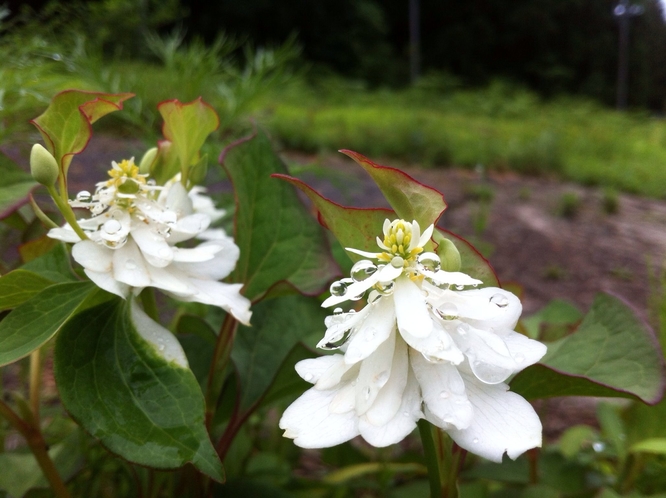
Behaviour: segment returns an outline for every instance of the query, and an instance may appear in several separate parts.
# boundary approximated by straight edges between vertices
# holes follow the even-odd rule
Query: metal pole
[[[414,83],[419,79],[421,71],[420,36],[420,11],[419,0],[409,0],[409,23],[410,45],[409,49],[410,59],[410,72],[411,82]]]

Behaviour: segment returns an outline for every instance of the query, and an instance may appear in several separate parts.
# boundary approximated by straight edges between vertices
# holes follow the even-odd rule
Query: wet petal
[[[464,376],[469,400],[473,406],[474,416],[469,426],[463,429],[453,428],[448,431],[450,435],[458,445],[489,460],[500,463],[505,452],[513,459],[529,449],[542,446],[542,425],[531,404],[517,394],[508,391],[506,384],[488,385],[480,383],[472,377]]]
[[[381,254],[379,253],[374,253],[360,250],[352,248],[345,248],[346,251],[372,259],[377,259],[377,257]]]
[[[474,416],[472,405],[468,399],[463,379],[455,366],[447,362],[433,363],[426,361],[421,354],[413,350],[409,352],[411,364],[421,389],[423,400],[429,409],[438,419],[459,429],[463,429],[469,426]]]
[[[366,306],[364,310],[368,315],[352,336],[350,340],[344,357],[346,362],[351,364],[357,362],[366,358],[376,350],[378,346],[386,340],[395,328],[395,315],[393,301],[390,297],[386,297]]]
[[[475,279],[461,272],[451,272],[440,270],[434,272],[425,270],[427,271],[420,271],[425,277],[431,280],[435,283],[441,285],[445,284],[462,286],[479,285],[483,283],[481,280]]]
[[[416,337],[402,330],[401,335],[408,345],[425,356],[434,360],[443,360],[448,361],[456,365],[464,361],[464,356],[451,337],[451,335],[445,326],[437,321],[433,321],[433,330],[427,337]]]
[[[454,340],[458,346],[468,358],[472,370],[479,380],[488,384],[496,384],[504,381],[512,374],[517,371],[518,367],[502,337],[495,334],[461,324],[460,329],[466,332],[453,334]]]
[[[228,240],[201,243],[196,249],[203,249],[212,251],[216,251],[211,259],[207,261],[186,263],[177,261],[178,257],[176,254],[174,265],[191,277],[203,279],[218,280],[225,278],[233,271],[239,258],[240,252],[238,246],[230,239]],[[214,248],[220,248],[218,251]]]
[[[395,334],[392,334],[388,339],[378,346],[376,350],[361,363],[356,386],[356,411],[358,415],[364,414],[374,402],[381,388],[385,386],[390,376],[395,346]]]
[[[122,247],[113,251],[113,277],[117,280],[130,286],[141,288],[149,286],[151,283],[150,275],[146,269],[142,255],[136,244],[130,240]]]
[[[156,353],[168,361],[172,361],[183,368],[189,367],[185,353],[179,342],[171,332],[154,321],[144,313],[135,302],[131,307],[131,313],[132,321],[135,325],[138,333],[155,348]]]
[[[72,255],[75,261],[81,265],[86,269],[94,272],[103,273],[112,271],[113,250],[98,244],[90,240],[85,240],[77,243],[72,247]]]
[[[48,237],[59,240],[69,243],[75,243],[81,241],[80,237],[77,235],[69,225],[66,225],[61,228],[53,228],[47,233]]]
[[[544,356],[547,351],[546,345],[534,340],[530,339],[519,333],[511,331],[502,337],[514,360],[517,366],[515,372],[519,371],[537,362]]]
[[[178,220],[172,227],[169,240],[171,244],[175,244],[193,238],[206,230],[210,224],[210,217],[204,214],[199,213],[195,213]]]
[[[296,445],[305,448],[321,448],[334,446],[345,442],[358,435],[358,418],[353,410],[343,414],[332,414],[328,408],[338,390],[322,391],[311,389],[306,392],[291,405],[285,411],[279,423],[279,427],[285,431],[284,436],[294,439]]]
[[[299,376],[304,379],[304,380],[313,384],[317,383],[326,372],[332,367],[341,363],[344,363],[342,355],[337,354],[335,355],[329,355],[316,358],[302,360],[295,364],[295,368]]]
[[[417,247],[423,247],[427,244],[431,237],[434,230],[434,225],[429,225],[423,233],[418,240],[418,245],[414,246]]]
[[[230,284],[214,281],[199,279],[189,279],[188,286],[193,288],[194,293],[179,297],[179,299],[186,301],[194,301],[206,304],[214,305],[222,308],[229,312],[240,322],[249,326],[252,313],[250,310],[251,303],[247,298],[240,294],[243,284]]]
[[[426,303],[425,296],[419,287],[407,277],[396,280],[395,285],[395,290],[393,295],[395,304],[397,322],[399,330],[416,337],[425,337],[431,333],[433,325]]]
[[[174,249],[167,243],[165,238],[161,235],[153,228],[147,226],[145,227],[137,227],[131,231],[131,235],[134,240],[141,250],[145,258],[150,265],[159,268],[163,268],[169,265],[174,260]]]
[[[130,293],[130,287],[126,284],[119,282],[113,278],[111,272],[97,272],[86,269],[83,270],[89,278],[100,288],[125,299]]]

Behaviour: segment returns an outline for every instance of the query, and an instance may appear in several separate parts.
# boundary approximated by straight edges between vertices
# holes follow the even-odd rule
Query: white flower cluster
[[[546,346],[513,331],[522,310],[521,302],[513,294],[499,288],[475,288],[482,282],[462,273],[441,270],[438,255],[423,250],[433,231],[432,225],[421,234],[417,221],[386,220],[383,228],[385,240],[377,239],[382,253],[369,253],[352,249],[347,250],[378,261],[360,260],[352,267],[351,278],[332,283],[330,296],[323,304],[326,308],[346,301],[361,299],[369,289],[368,304],[358,312],[344,312],[339,308],[326,320],[327,332],[318,347],[339,350],[343,353],[300,361],[296,366],[299,376],[314,385],[287,409],[280,420],[280,428],[301,447],[314,448],[334,446],[360,435],[373,446],[382,447],[399,442],[414,430],[419,419],[424,418],[447,432],[459,446],[498,463],[505,452],[513,459],[525,451],[541,445],[541,423],[532,406],[520,396],[511,392],[504,382],[509,376],[538,361],[546,352]]]
[[[209,229],[210,224],[224,215],[224,211],[217,210],[210,198],[202,194],[203,189],[195,187],[188,193],[177,177],[162,187],[151,185],[132,160],[124,160],[120,164],[113,162],[109,181],[98,183],[94,196],[85,191],[79,193],[71,205],[89,209],[93,217],[77,221],[89,239],[82,241],[69,225],[48,231],[50,237],[75,244],[72,250],[73,258],[82,265],[87,276],[101,288],[125,298],[147,287],[155,287],[182,301],[193,301],[218,306],[226,310],[242,323],[249,324],[251,314],[249,300],[240,294],[241,284],[227,284],[218,281],[231,273],[239,257],[239,249],[232,239],[221,229]],[[195,238],[205,241],[194,247],[177,247],[179,243],[190,241]]]

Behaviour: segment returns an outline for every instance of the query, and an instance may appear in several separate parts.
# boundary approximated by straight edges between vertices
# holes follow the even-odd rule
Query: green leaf
[[[528,333],[529,337],[546,341],[552,341],[560,339],[572,331],[572,327],[582,319],[583,315],[577,307],[565,300],[556,299],[551,301],[543,308],[529,317],[520,319]]]
[[[238,407],[242,413],[251,409],[261,398],[271,386],[276,377],[281,366],[296,344],[311,335],[322,336],[324,331],[324,319],[327,313],[322,309],[315,300],[301,296],[296,295],[274,300],[263,301],[253,307],[252,327],[240,326],[235,339],[231,357],[236,366],[241,385],[241,395]]]
[[[107,302],[81,312],[68,322],[57,338],[54,363],[56,380],[63,404],[75,420],[94,437],[99,438],[107,449],[134,463],[162,469],[178,468],[190,462],[200,471],[216,480],[224,479],[221,464],[207,434],[204,423],[204,399],[196,379],[190,370],[182,366],[174,360],[168,361],[161,355],[157,347],[142,337],[130,317],[130,304],[117,297]]]
[[[166,101],[159,104],[158,109],[164,120],[162,131],[164,136],[171,144],[171,153],[177,156],[181,171],[184,177],[187,177],[187,168],[199,161],[199,152],[207,137],[219,127],[219,117],[212,107],[207,104],[200,98],[188,103],[184,104],[177,100]]]
[[[72,270],[70,262],[69,254],[64,244],[54,240],[55,244],[50,250],[25,264],[19,269],[31,271],[54,282],[65,282],[78,281]],[[54,241],[48,238],[45,240]]]
[[[441,193],[433,188],[424,185],[417,181],[407,174],[395,168],[378,165],[362,155],[349,150],[339,150],[344,154],[350,157],[368,172],[398,216],[406,221],[416,220],[423,230],[432,224],[436,224],[447,206]]]
[[[628,444],[636,443],[645,439],[658,438],[666,438],[666,424],[663,423],[666,418],[666,399],[662,399],[658,404],[652,406],[639,403],[634,404],[626,411],[625,416],[627,432],[627,440]]]
[[[32,488],[48,488],[49,484],[32,453],[1,453],[0,458],[0,467],[2,471],[0,475],[0,490],[4,490],[14,497],[22,497]],[[66,479],[72,476],[80,468],[82,457],[79,431],[75,431],[61,442],[51,446],[48,452],[60,475]]]
[[[37,127],[43,138],[47,149],[56,159],[61,169],[65,174],[73,156],[83,151],[87,145],[92,134],[91,124],[108,113],[122,109],[122,103],[134,95],[129,93],[111,94],[96,92],[86,92],[78,90],[66,90],[54,96],[46,111],[31,122]]]
[[[11,311],[0,323],[0,366],[11,363],[29,354],[49,340],[76,312],[95,287],[91,282],[73,282],[57,284],[48,287]]]
[[[589,312],[585,317],[576,332],[555,343],[550,344],[548,352],[540,364],[534,365],[519,373],[511,383],[512,389],[526,398],[533,399],[570,395],[622,397],[638,399],[648,403],[655,403],[660,399],[664,389],[663,366],[663,356],[652,330],[636,316],[630,307],[617,298],[606,294],[598,294]]]
[[[202,318],[192,315],[183,315],[179,320],[176,327],[177,337],[186,354],[191,369],[201,386],[205,386],[213,356],[216,340],[216,334],[207,322]]]
[[[433,238],[437,244],[440,236],[449,240],[454,243],[460,254],[461,260],[461,266],[459,271],[478,279],[484,283],[479,287],[499,287],[500,283],[490,263],[467,241],[449,231],[437,228]]]
[[[636,453],[641,452],[657,454],[666,455],[666,438],[655,438],[651,439],[647,439],[633,445],[629,450],[632,453]]]
[[[50,279],[45,278],[38,274],[21,269],[17,269],[1,277],[0,278],[0,311],[14,308],[26,301],[53,283]]]
[[[223,151],[220,159],[227,171],[234,187],[237,208],[236,213],[235,240],[240,249],[240,257],[232,280],[245,283],[244,294],[255,302],[280,282],[285,282],[304,294],[317,294],[323,291],[327,283],[340,273],[332,258],[324,232],[308,213],[292,188],[272,178],[271,173],[286,173],[286,167],[272,149],[268,138],[260,131],[254,137],[239,142]]]
[[[13,213],[17,209],[27,202],[29,193],[39,185],[33,180],[32,176],[21,169],[11,160],[0,151],[0,176],[2,179],[2,183],[0,187],[0,219],[5,218]]]

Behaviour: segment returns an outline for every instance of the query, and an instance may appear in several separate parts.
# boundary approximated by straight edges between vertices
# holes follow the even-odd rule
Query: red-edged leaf
[[[92,134],[91,124],[103,116],[111,112],[122,109],[122,103],[134,95],[130,93],[112,94],[96,92],[87,92],[76,90],[67,90],[57,94],[52,100],[49,106],[43,114],[31,121],[39,130],[45,142],[46,147],[56,159],[61,169],[65,174],[73,156],[83,151],[87,145]]]
[[[342,206],[324,197],[300,180],[287,175],[275,174],[273,176],[286,181],[303,191],[313,203],[317,211],[317,217],[321,224],[330,230],[335,236],[343,247],[349,247],[371,252],[376,252],[380,251],[375,238],[382,234],[382,227],[385,219],[395,220],[396,214],[393,210],[379,208],[371,209],[362,209]],[[352,253],[348,253],[349,257],[356,262],[364,257]]]
[[[165,138],[172,143],[171,152],[177,155],[181,171],[186,174],[187,168],[199,160],[199,151],[208,136],[219,127],[219,118],[214,109],[200,98],[188,103],[182,103],[177,100],[166,101],[159,104],[158,109],[164,120],[162,131]]]
[[[460,271],[482,281],[481,287],[500,287],[500,282],[494,270],[490,264],[471,244],[461,237],[449,231],[436,227],[439,234],[453,242],[460,254],[461,258],[461,266]]]
[[[350,157],[368,172],[382,192],[387,200],[399,217],[407,221],[417,220],[422,229],[436,223],[447,206],[442,194],[435,189],[422,184],[403,171],[390,167],[378,165],[359,153],[348,150],[339,150],[344,154]]]

